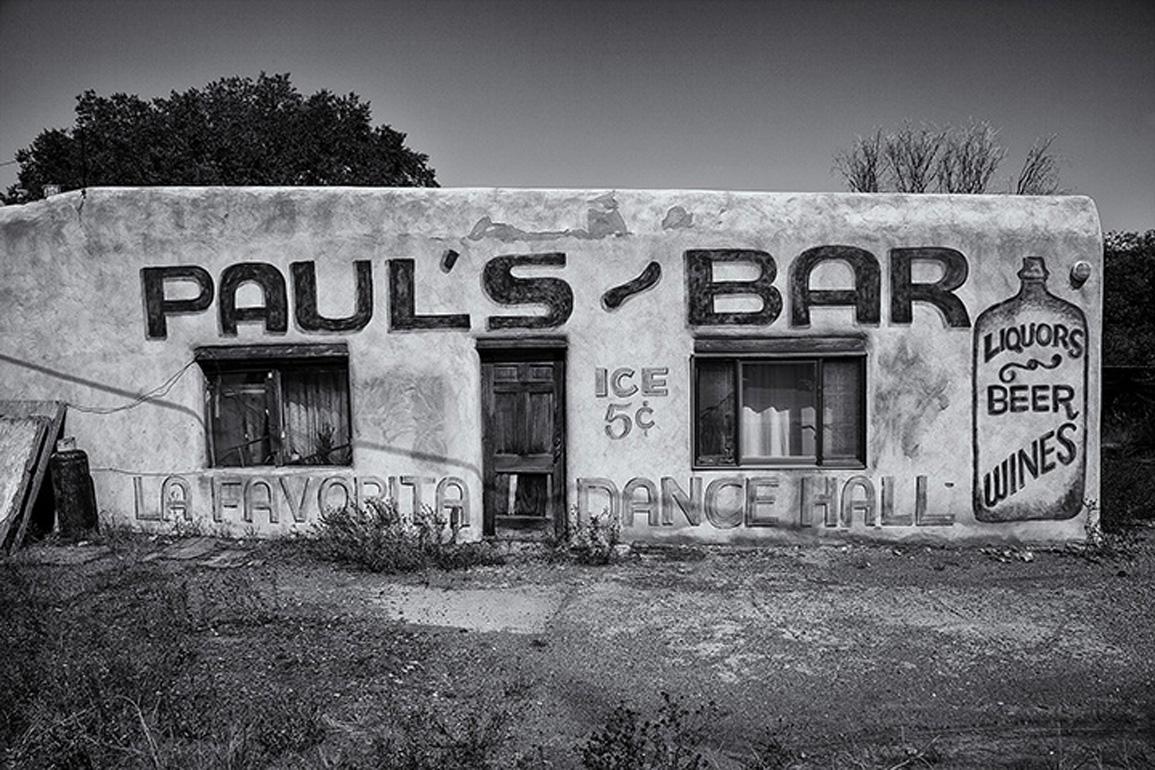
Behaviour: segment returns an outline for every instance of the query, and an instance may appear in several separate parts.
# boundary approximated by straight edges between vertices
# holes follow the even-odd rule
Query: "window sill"
[[[203,468],[206,473],[237,474],[241,475],[250,474],[281,474],[307,471],[320,472],[354,471],[354,465],[250,465],[248,466],[210,466]]]
[[[819,465],[795,463],[784,463],[780,464],[754,464],[737,466],[709,465],[705,466],[699,465],[691,465],[692,472],[732,472],[765,471],[769,470],[776,471],[801,471],[805,472],[826,471],[861,471],[866,470],[867,466],[861,463],[849,464],[829,464]]]

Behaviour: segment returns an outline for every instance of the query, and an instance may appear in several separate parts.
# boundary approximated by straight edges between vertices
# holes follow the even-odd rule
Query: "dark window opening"
[[[861,467],[865,461],[865,370],[863,357],[794,356],[779,358],[700,356],[694,358],[695,465],[702,467],[757,467],[789,465],[843,467]]]
[[[352,464],[348,360],[343,346],[255,346],[199,349],[196,354],[206,377],[207,425],[210,467],[239,467],[305,465],[347,466]]]

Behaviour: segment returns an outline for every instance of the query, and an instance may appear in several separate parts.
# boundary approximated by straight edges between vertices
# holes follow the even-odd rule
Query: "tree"
[[[1155,304],[1151,299],[1155,294],[1155,230],[1149,230],[1142,234],[1135,232],[1108,232],[1104,238],[1104,317],[1103,362],[1105,366],[1115,366],[1155,368]]]
[[[989,123],[972,121],[965,129],[949,129],[943,133],[942,149],[938,159],[937,177],[941,192],[963,194],[979,194],[987,189],[989,181],[1006,155],[1006,150],[996,143],[997,132]]]
[[[940,128],[925,124],[916,128],[909,121],[889,133],[877,128],[869,137],[857,137],[848,149],[835,153],[834,166],[852,192],[890,191],[912,193],[937,192],[971,194],[990,192],[990,184],[1008,151],[997,142],[998,131],[987,122],[971,120],[966,126]],[[1056,135],[1038,139],[1028,152],[1025,162],[1016,179],[1010,180],[1009,191],[1019,195],[1059,194],[1058,161],[1052,150]]]
[[[405,135],[386,125],[372,127],[370,105],[353,93],[341,97],[325,89],[305,97],[292,85],[289,74],[261,75],[256,79],[231,77],[150,101],[119,92],[107,98],[89,90],[77,97],[75,125],[67,129],[46,129],[15,156],[20,166],[17,185],[10,187],[3,199],[9,203],[43,198],[45,184],[59,185],[61,191],[99,185],[136,186],[163,185],[326,185],[437,186],[434,170],[427,165],[428,157],[405,146]]]
[[[857,137],[849,150],[838,152],[835,157],[835,168],[845,179],[850,190],[854,192],[881,192],[884,172],[882,151],[883,145],[883,137],[880,129],[876,129],[870,137]]]
[[[1017,179],[1014,193],[1024,195],[1047,195],[1061,193],[1058,180],[1057,162],[1050,152],[1050,148],[1057,135],[1053,134],[1047,137],[1038,139],[1028,152],[1027,157]]]

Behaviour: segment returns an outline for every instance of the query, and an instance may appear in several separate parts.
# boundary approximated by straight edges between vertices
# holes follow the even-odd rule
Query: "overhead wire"
[[[190,360],[158,386],[148,391],[139,394],[129,403],[111,407],[100,407],[83,405],[70,402],[66,402],[68,407],[79,412],[100,415],[107,415],[131,409],[136,407],[145,402],[162,398],[167,395],[187,370],[196,363],[196,358]]]

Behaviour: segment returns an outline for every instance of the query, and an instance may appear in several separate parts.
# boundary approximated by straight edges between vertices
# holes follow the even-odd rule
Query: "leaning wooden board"
[[[38,496],[47,471],[49,457],[61,432],[64,416],[64,406],[61,402],[41,401],[0,401],[0,547],[9,552],[19,547],[22,543]]]

